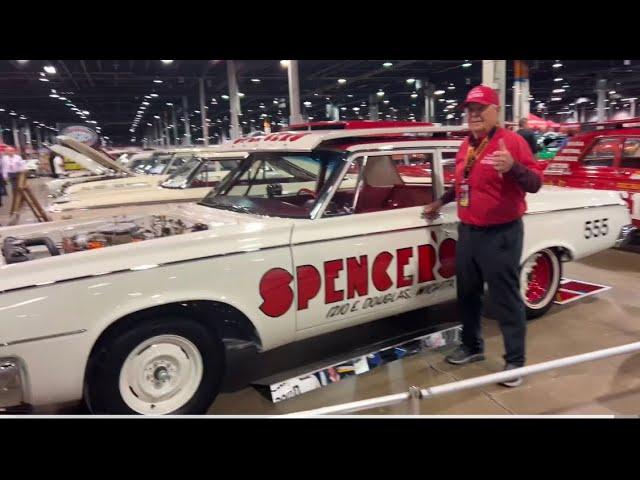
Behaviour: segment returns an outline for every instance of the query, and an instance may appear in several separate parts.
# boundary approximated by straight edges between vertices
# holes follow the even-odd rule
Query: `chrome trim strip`
[[[0,294],[8,293],[26,289],[35,288],[48,287],[52,285],[81,280],[92,279],[103,276],[128,272],[133,271],[140,271],[140,269],[135,267],[130,267],[124,269],[109,271],[96,274],[86,275],[52,281],[45,284],[33,284],[20,287],[12,288],[0,291]],[[154,268],[180,264],[195,261],[206,260],[214,258],[236,255],[279,248],[288,248],[292,245],[289,243],[285,244],[242,251],[225,253],[174,261],[158,264]]]
[[[319,243],[327,241],[347,239],[365,236],[400,232],[428,228],[448,224],[459,224],[457,218],[455,222],[449,222],[431,223],[420,226],[391,230],[384,230],[334,238],[326,238],[304,242],[294,243],[290,243],[262,248],[253,249],[244,251],[233,252],[173,261],[159,264],[155,268],[215,258],[269,250],[279,248],[287,248],[315,243]],[[137,271],[136,266],[124,269],[111,271],[99,274],[95,274],[63,279],[40,285],[36,284],[13,288],[0,291],[0,295],[6,293],[13,292],[26,289],[46,287],[57,284],[68,282],[93,278],[100,276],[116,274],[132,271]],[[612,206],[624,207],[623,205],[617,204],[604,204],[597,205],[527,213],[524,215],[534,215],[557,212]]]
[[[23,339],[16,340],[4,343],[0,343],[0,347],[4,347],[31,342],[61,337],[74,335],[84,333],[88,330],[82,329],[74,331],[48,335],[44,336],[27,338]]]
[[[581,210],[585,209],[605,207],[610,206],[614,206],[623,207],[623,205],[616,203],[609,204],[604,204],[592,205],[580,207],[573,207],[558,209],[550,210],[535,212],[528,212],[524,215],[535,215],[542,214],[559,212],[575,210]]]

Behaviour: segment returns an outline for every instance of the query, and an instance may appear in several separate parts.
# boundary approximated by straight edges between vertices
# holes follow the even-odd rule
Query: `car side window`
[[[173,161],[170,166],[166,173],[166,174],[170,174],[176,171],[184,165],[190,160],[194,157],[190,155],[188,156],[180,156],[173,159]]]
[[[216,175],[216,167],[215,162],[209,162],[203,166],[193,179],[190,186],[192,188],[212,187],[216,185],[219,179]]]
[[[620,166],[623,168],[640,169],[640,136],[635,138],[626,138],[623,147],[622,157]]]
[[[349,213],[358,214],[421,206],[425,205],[433,200],[433,188],[431,180],[432,160],[432,154],[427,154],[419,160],[424,162],[418,170],[412,165],[407,165],[403,162],[398,161],[398,155],[380,155],[360,157],[354,160],[355,165],[347,171],[324,213],[325,217]]]
[[[451,150],[441,151],[441,161],[443,170],[444,180],[444,184],[445,188],[453,185],[455,181],[455,172],[457,151]]]
[[[616,157],[618,146],[621,140],[617,138],[599,138],[594,144],[586,155],[582,160],[583,164],[586,166],[612,166]]]

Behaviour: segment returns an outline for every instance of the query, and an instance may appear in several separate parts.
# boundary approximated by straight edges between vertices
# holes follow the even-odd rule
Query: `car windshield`
[[[261,215],[294,218],[309,218],[311,211],[324,190],[333,183],[336,172],[340,172],[345,163],[345,158],[343,152],[323,152],[318,151],[306,153],[283,153],[261,152],[251,154],[214,189],[204,198],[201,204],[211,207],[246,213],[253,213]]]
[[[165,188],[191,188],[212,187],[216,185],[232,170],[239,164],[237,159],[215,159],[192,158],[162,183],[161,186]]]
[[[130,168],[137,173],[146,174],[160,174],[164,169],[169,162],[172,157],[172,154],[161,154],[159,155],[155,155],[150,158],[138,160],[133,162]]]

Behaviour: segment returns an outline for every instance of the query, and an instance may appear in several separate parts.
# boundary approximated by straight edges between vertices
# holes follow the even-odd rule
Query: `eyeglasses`
[[[484,112],[488,107],[490,105],[476,104],[468,104],[466,108],[468,113],[471,114],[476,114],[474,113],[480,114]]]

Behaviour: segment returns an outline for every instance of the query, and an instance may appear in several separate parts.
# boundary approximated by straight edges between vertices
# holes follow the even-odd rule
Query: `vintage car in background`
[[[108,214],[119,215],[134,210],[138,210],[140,206],[174,203],[194,202],[200,200],[232,170],[245,155],[243,152],[222,153],[201,151],[174,173],[160,182],[155,181],[153,177],[142,184],[110,185],[106,188],[90,188],[73,193],[69,193],[54,199],[47,209],[50,217],[54,220],[76,218],[89,218]]]
[[[138,166],[144,165],[147,169],[137,168],[135,172],[130,167],[126,167],[106,156],[103,152],[83,144],[71,138],[61,136],[57,138],[61,144],[48,147],[53,151],[59,154],[73,157],[77,163],[82,164],[86,170],[92,172],[93,176],[79,178],[54,180],[48,186],[51,197],[58,197],[63,194],[95,189],[101,190],[109,188],[156,186],[181,167],[199,151],[207,151],[214,147],[203,149],[193,148],[188,150],[181,148],[138,154],[145,156],[134,164]]]
[[[561,147],[565,142],[567,138],[566,135],[565,135],[552,132],[541,135],[538,139],[538,151],[535,156],[540,160],[549,160],[553,158]]]
[[[69,159],[83,168],[81,171],[69,173],[67,177],[53,180],[47,185],[49,195],[54,197],[59,195],[67,188],[76,184],[109,179],[120,179],[134,177],[136,176],[131,171],[116,162],[104,153],[90,147],[70,137],[64,136],[57,136],[58,144],[54,144],[47,147],[50,151],[66,160]]]
[[[422,207],[445,191],[441,153],[432,141],[446,129],[417,124],[413,126],[351,129],[348,121],[327,130],[270,134],[258,140],[244,139],[223,147],[220,154],[242,156],[242,160],[199,204],[157,205],[155,211],[83,221],[73,220],[0,228],[2,247],[0,286],[0,406],[53,404],[84,399],[91,412],[106,414],[203,414],[217,396],[225,369],[225,343],[234,339],[254,343],[261,352],[292,342],[455,299],[455,255],[458,219],[455,204],[446,205],[437,219],[424,219]],[[620,243],[631,216],[618,192],[545,187],[527,198],[521,284],[529,318],[535,318],[550,309],[562,274],[561,263],[596,253]],[[397,156],[421,154],[430,159],[429,174],[415,183],[402,175]]]
[[[545,172],[545,184],[558,186],[620,191],[629,205],[634,226],[640,227],[640,119],[632,119],[625,121],[616,121],[582,125],[581,132],[569,138],[566,144],[547,165]]]
[[[216,151],[216,147],[204,147],[200,148],[192,148],[188,150],[178,149],[180,150],[155,153],[144,161],[144,167],[138,163],[138,168],[133,168],[135,176],[130,177],[79,183],[64,188],[61,193],[67,195],[73,195],[77,193],[86,194],[106,192],[110,190],[119,192],[125,189],[144,187],[157,187],[173,174],[177,172],[191,160],[201,155]]]

